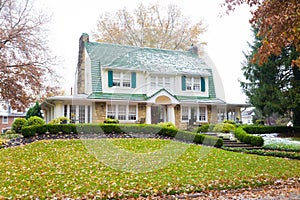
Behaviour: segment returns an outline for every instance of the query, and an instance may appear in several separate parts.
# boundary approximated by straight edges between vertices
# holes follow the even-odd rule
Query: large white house
[[[74,95],[70,96],[58,96],[47,98],[42,104],[45,116],[47,122],[57,117],[64,116],[71,118],[77,123],[97,123],[102,122],[107,118],[111,118],[118,119],[120,123],[142,123],[153,124],[161,122],[172,122],[179,128],[185,129],[189,124],[217,123],[226,119],[241,120],[240,108],[245,105],[227,104],[215,84],[221,81],[214,74],[214,68],[206,57],[198,57],[197,47],[193,46],[187,51],[178,51],[149,48],[145,48],[104,43],[90,42],[88,34],[82,34],[79,41],[79,51],[78,62],[75,79]]]

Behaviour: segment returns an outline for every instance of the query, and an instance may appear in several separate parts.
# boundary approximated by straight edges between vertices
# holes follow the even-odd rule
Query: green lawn
[[[165,140],[147,139],[107,139],[103,140],[55,140],[38,142],[25,146],[0,150],[0,197],[23,198],[67,197],[96,196],[108,197],[148,195],[160,192],[167,193],[174,193],[198,191],[209,189],[233,188],[250,186],[257,186],[270,183],[280,178],[299,177],[300,171],[300,162],[296,160],[291,160],[272,157],[267,157],[230,152],[219,149]],[[114,162],[118,158],[122,163]]]

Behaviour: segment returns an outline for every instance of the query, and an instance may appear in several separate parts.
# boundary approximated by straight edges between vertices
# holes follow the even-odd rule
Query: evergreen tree
[[[37,116],[38,117],[43,118],[41,110],[41,106],[37,101],[34,106],[30,108],[29,109],[26,114],[26,119],[28,119],[33,116]]]
[[[245,77],[246,81],[241,81],[241,86],[246,95],[249,99],[250,103],[258,109],[265,118],[270,117],[273,113],[277,113],[282,116],[292,113],[293,119],[295,125],[300,125],[300,82],[300,72],[298,67],[292,67],[292,61],[298,57],[299,53],[296,52],[296,48],[292,46],[285,47],[280,55],[271,55],[267,61],[262,65],[257,64],[259,62],[253,63],[253,58],[262,44],[262,38],[258,37],[257,29],[253,29],[255,39],[253,45],[250,45],[252,51],[248,54],[245,54],[246,60],[242,69]]]

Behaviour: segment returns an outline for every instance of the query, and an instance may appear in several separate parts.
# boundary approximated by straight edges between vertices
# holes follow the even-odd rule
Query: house
[[[13,123],[16,118],[25,118],[25,113],[19,112],[14,113],[8,112],[0,112],[0,131],[1,131],[0,133],[5,133],[6,131],[11,129]]]
[[[193,46],[187,51],[180,51],[119,45],[106,43],[90,42],[88,34],[82,34],[79,41],[79,48],[78,63],[75,76],[75,80],[74,95],[49,97],[42,104],[46,122],[60,116],[64,116],[68,117],[77,123],[98,123],[102,122],[107,118],[111,118],[118,119],[120,123],[138,123],[155,124],[161,122],[172,122],[179,128],[185,129],[190,124],[199,125],[205,123],[215,123],[223,121],[225,119],[241,119],[240,109],[245,105],[227,104],[219,91],[221,86],[220,82],[220,78],[216,75],[214,67],[205,56],[199,57],[197,47]]]

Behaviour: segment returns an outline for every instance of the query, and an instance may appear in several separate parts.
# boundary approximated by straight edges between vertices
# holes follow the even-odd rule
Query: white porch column
[[[145,119],[146,123],[147,124],[151,124],[151,104],[147,104],[146,107],[146,121]]]
[[[53,117],[55,118],[63,116],[63,106],[61,102],[57,102],[55,105],[54,110],[54,116]]]
[[[174,124],[175,126],[175,110],[174,109],[175,105],[168,105],[167,109],[168,117],[168,121]]]

